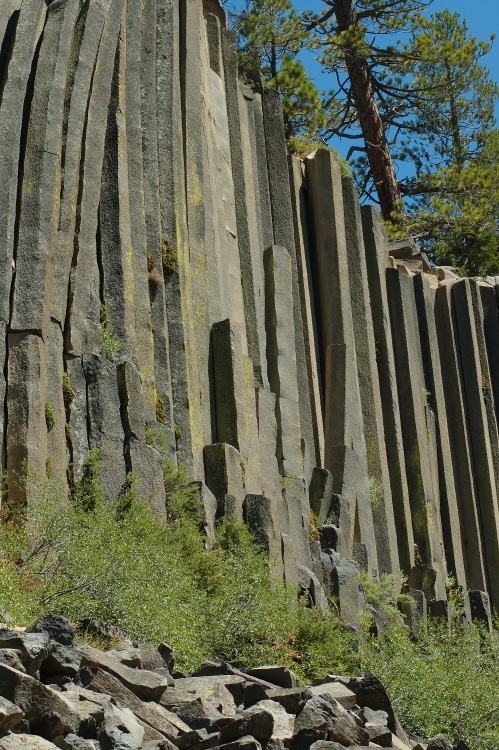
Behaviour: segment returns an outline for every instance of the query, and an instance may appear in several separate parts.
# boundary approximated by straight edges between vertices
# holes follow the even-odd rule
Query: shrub
[[[499,650],[497,632],[491,635],[476,625],[449,630],[445,622],[430,620],[427,630],[415,643],[402,628],[394,626],[385,634],[383,643],[371,637],[361,644],[361,662],[363,669],[375,672],[385,684],[404,728],[416,736],[427,739],[442,731],[454,743],[460,739],[475,750],[499,750]]]
[[[156,390],[155,397],[155,404],[156,420],[161,424],[166,425],[167,421],[165,407],[163,400]]]
[[[50,401],[45,402],[45,418],[47,430],[49,433],[53,428],[56,421],[54,409]]]
[[[121,348],[121,344],[115,337],[111,323],[110,323],[106,305],[101,305],[100,316],[100,328],[103,353],[108,359],[113,360],[115,356]]]
[[[161,251],[163,270],[165,274],[169,276],[174,274],[176,270],[177,257],[175,250],[166,236],[163,236],[161,242]]]
[[[72,387],[68,374],[65,370],[63,373],[63,396],[64,404],[66,412],[69,412],[70,407],[75,397],[75,393]]]

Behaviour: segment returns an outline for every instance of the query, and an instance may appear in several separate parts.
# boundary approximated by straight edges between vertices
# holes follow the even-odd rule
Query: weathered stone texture
[[[424,611],[445,613],[445,578],[448,571],[470,593],[468,615],[487,619],[486,606],[499,607],[499,278],[462,279],[453,268],[431,268],[412,240],[389,245],[376,209],[359,205],[351,177],[342,177],[338,158],[323,148],[303,160],[287,154],[279,93],[266,87],[258,70],[243,76],[238,68],[236,42],[218,0],[2,0],[0,8],[0,467],[8,472],[8,497],[19,508],[30,498],[18,480],[27,465],[43,481],[51,477],[65,495],[82,476],[91,450],[97,449],[105,498],[112,501],[128,484],[131,472],[160,521],[166,517],[162,462],[187,465],[199,503],[199,520],[210,544],[217,515],[244,518],[272,559],[275,576],[303,589],[312,601],[326,607],[326,593],[339,596],[343,616],[355,623],[362,600],[357,574],[406,573],[420,609],[404,613],[414,632]]]

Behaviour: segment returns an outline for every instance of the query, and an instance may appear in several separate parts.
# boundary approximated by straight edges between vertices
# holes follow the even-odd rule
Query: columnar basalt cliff
[[[487,617],[489,602],[499,608],[499,329],[496,279],[462,279],[451,270],[431,268],[418,250],[405,242],[390,248],[376,209],[360,206],[350,177],[341,175],[339,160],[324,149],[303,160],[287,156],[279,94],[238,73],[235,37],[215,0],[5,0],[0,6],[0,439],[10,501],[18,508],[30,500],[16,478],[26,464],[43,480],[48,473],[64,489],[80,477],[90,449],[101,448],[106,496],[117,496],[132,471],[160,518],[165,512],[160,453],[146,440],[152,428],[163,433],[169,459],[189,465],[210,530],[216,515],[231,513],[246,520],[287,582],[308,586],[317,602],[335,591],[345,617],[355,620],[359,568],[373,577],[404,572],[422,611],[445,612],[447,574],[468,591],[469,616]],[[310,510],[318,517],[320,540],[310,542]]]

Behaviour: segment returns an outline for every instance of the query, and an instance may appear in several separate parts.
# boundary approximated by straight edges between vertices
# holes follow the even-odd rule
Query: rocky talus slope
[[[47,615],[24,631],[0,629],[0,750],[140,750],[209,750],[214,747],[229,750],[361,750],[372,746],[405,750],[469,750],[463,742],[454,747],[444,736],[437,736],[427,745],[409,740],[399,723],[383,685],[374,675],[352,678],[329,675],[317,685],[300,688],[292,671],[278,666],[263,666],[244,673],[225,663],[207,661],[193,674],[185,675],[175,670],[173,650],[164,643],[157,649],[148,644],[133,643],[119,631],[96,620],[85,622],[86,631],[115,638],[115,650],[101,651],[85,643],[73,643],[75,629],[64,617]]]

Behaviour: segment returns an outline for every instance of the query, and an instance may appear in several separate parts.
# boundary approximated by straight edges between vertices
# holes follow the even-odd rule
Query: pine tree
[[[365,155],[369,173],[374,184],[383,216],[386,220],[400,218],[402,201],[389,139],[389,130],[398,128],[401,110],[406,110],[410,103],[410,89],[405,79],[407,52],[400,47],[382,44],[383,36],[414,29],[420,22],[422,10],[430,4],[431,0],[322,0],[328,8],[322,15],[307,14],[309,31],[313,32],[309,44],[320,51],[320,60],[326,71],[330,72],[336,81],[336,89],[331,94],[331,99],[342,101],[336,119],[328,128],[328,136],[338,135],[357,140],[361,134],[364,146],[354,145],[349,152],[362,151]]]
[[[240,64],[243,69],[259,69],[265,78],[267,86],[277,89],[280,93],[282,98],[286,135],[290,139],[298,136],[303,140],[313,140],[318,138],[327,121],[323,98],[297,55],[304,46],[307,33],[290,0],[252,0],[248,7],[241,12],[236,22],[238,31],[240,52]]]

